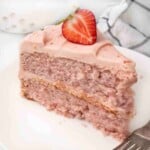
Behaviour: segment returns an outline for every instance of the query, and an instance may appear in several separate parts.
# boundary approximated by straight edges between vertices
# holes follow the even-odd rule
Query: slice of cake
[[[45,106],[49,110],[53,110],[67,117],[74,117],[86,120],[92,123],[96,128],[101,129],[105,133],[120,139],[124,139],[128,134],[128,128],[129,122],[133,114],[133,93],[131,89],[132,84],[136,82],[135,64],[130,60],[117,51],[115,47],[108,41],[104,39],[98,30],[96,40],[94,37],[95,43],[88,43],[91,45],[87,45],[83,39],[83,44],[81,43],[77,44],[70,40],[68,41],[61,32],[64,25],[60,25],[55,25],[47,27],[44,30],[35,32],[25,37],[21,45],[20,60],[20,71],[19,78],[20,76],[22,94],[25,98],[36,101]]]

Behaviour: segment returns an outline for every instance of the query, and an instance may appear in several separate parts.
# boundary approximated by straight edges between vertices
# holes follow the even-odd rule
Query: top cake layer
[[[48,53],[50,56],[55,57],[61,57],[71,59],[85,63],[97,66],[100,68],[109,68],[116,72],[118,70],[123,70],[129,72],[135,72],[135,63],[121,54],[121,53],[117,51],[113,45],[108,41],[103,38],[99,32],[96,34],[98,34],[97,41],[95,44],[91,45],[87,45],[75,44],[68,41],[63,37],[61,29],[61,25],[52,25],[47,27],[43,30],[32,33],[25,37],[21,45],[21,51],[32,52],[37,52]]]

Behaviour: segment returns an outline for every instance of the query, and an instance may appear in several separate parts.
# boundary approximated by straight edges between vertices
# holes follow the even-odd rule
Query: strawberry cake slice
[[[92,12],[88,10],[84,10],[78,10],[60,25],[52,25],[47,27],[43,30],[32,33],[25,37],[21,45],[20,60],[20,71],[19,76],[21,83],[21,88],[22,94],[25,98],[36,101],[45,106],[49,110],[53,110],[65,116],[82,119],[92,123],[96,128],[100,129],[105,133],[119,139],[124,139],[128,134],[128,130],[129,122],[133,115],[134,111],[133,106],[134,106],[133,93],[131,87],[136,81],[137,77],[135,69],[135,63],[121,54],[111,43],[103,38],[100,31],[96,30],[96,23],[95,18]]]

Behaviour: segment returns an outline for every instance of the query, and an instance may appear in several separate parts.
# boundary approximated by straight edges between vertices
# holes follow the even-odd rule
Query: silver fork
[[[150,120],[145,126],[134,131],[123,143],[114,149],[115,150],[150,150]]]

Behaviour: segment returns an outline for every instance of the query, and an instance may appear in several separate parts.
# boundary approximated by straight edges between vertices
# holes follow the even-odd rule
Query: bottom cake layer
[[[36,101],[43,105],[49,110],[54,110],[60,114],[61,114],[68,117],[82,119],[92,123],[96,128],[100,129],[106,134],[111,135],[116,138],[120,139],[124,139],[128,134],[128,128],[129,120],[127,119],[119,118],[115,115],[107,111],[100,107],[98,107],[89,103],[70,94],[62,91],[58,89],[46,82],[42,80],[31,78],[33,79],[21,79],[22,93],[25,98]]]

